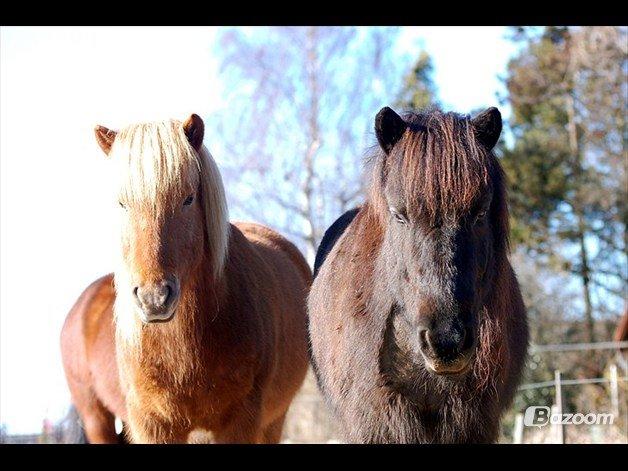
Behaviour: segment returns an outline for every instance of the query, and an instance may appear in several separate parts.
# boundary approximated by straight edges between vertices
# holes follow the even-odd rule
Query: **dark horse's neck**
[[[475,396],[494,389],[495,381],[501,381],[501,373],[504,369],[509,347],[506,343],[506,321],[502,313],[510,311],[509,294],[505,293],[510,270],[508,265],[498,260],[496,271],[480,314],[479,325],[479,340],[472,370],[464,376],[459,378],[442,377],[429,373],[424,365],[424,361],[416,341],[416,333],[413,326],[408,323],[402,307],[393,300],[389,298],[386,321],[383,326],[382,345],[379,354],[379,367],[390,387],[400,393],[410,402],[425,412],[436,411],[453,400],[474,401]]]
[[[403,304],[396,299],[389,288],[385,270],[390,262],[378,256],[370,268],[372,282],[369,306],[379,319],[382,341],[378,359],[379,372],[390,387],[400,393],[421,410],[428,412],[437,410],[450,400],[472,400],[474,394],[490,389],[502,370],[500,363],[509,352],[506,343],[507,313],[513,310],[512,270],[502,244],[497,244],[489,277],[482,288],[483,300],[479,315],[479,340],[472,370],[464,376],[453,378],[434,375],[426,369],[417,339],[416,328],[409,323]],[[372,207],[368,207],[362,225],[371,227],[372,232],[379,232],[376,241],[370,241],[380,251],[386,229]]]

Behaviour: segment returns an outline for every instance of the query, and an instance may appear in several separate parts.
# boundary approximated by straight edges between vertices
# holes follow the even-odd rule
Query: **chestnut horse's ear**
[[[117,134],[117,132],[109,129],[103,126],[97,125],[94,130],[97,141],[100,147],[106,155],[109,155],[112,146]]]
[[[198,152],[202,146],[204,135],[204,124],[201,118],[196,114],[192,114],[183,124],[184,131],[190,143],[194,149]]]
[[[494,107],[490,107],[471,120],[477,138],[490,152],[498,141],[502,130],[502,120],[500,111]]]
[[[379,144],[386,154],[389,154],[393,147],[400,139],[407,128],[406,122],[394,111],[388,107],[384,107],[377,113],[375,120],[375,131]]]

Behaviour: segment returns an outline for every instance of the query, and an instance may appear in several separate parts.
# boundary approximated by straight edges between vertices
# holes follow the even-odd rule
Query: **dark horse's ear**
[[[202,146],[204,135],[204,124],[201,118],[196,114],[192,114],[183,124],[183,128],[188,140],[194,149],[198,152]]]
[[[375,120],[375,131],[379,144],[386,154],[389,154],[392,149],[402,136],[407,128],[406,122],[394,111],[388,107],[384,107],[377,113]]]
[[[112,146],[116,136],[117,132],[109,129],[103,126],[97,125],[94,130],[97,141],[100,147],[106,155],[109,155]]]
[[[494,107],[490,107],[471,120],[477,138],[490,152],[496,144],[500,136],[502,129],[502,120],[500,111]]]

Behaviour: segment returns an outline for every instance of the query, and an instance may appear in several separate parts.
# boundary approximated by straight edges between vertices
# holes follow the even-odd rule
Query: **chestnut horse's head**
[[[191,283],[201,264],[207,264],[213,276],[220,277],[227,250],[228,224],[224,190],[217,166],[203,145],[204,126],[200,117],[193,115],[186,122],[172,121],[131,125],[116,133],[98,125],[95,130],[98,143],[116,166],[118,181],[115,189],[116,199],[111,203],[118,206],[120,219],[120,259],[115,274],[117,296],[116,305],[122,305],[123,309],[115,309],[119,324],[134,325],[139,318],[144,324],[169,321],[175,315],[182,293]]]
[[[492,151],[501,133],[501,116],[497,108],[490,108],[473,119],[453,113],[430,112],[421,114],[410,113],[401,117],[389,108],[384,108],[376,115],[375,130],[381,150],[375,169],[372,198],[375,209],[385,231],[380,262],[386,271],[387,289],[412,335],[414,348],[432,373],[457,376],[470,370],[477,342],[480,321],[492,286],[496,263],[506,252],[508,227],[502,171]]]

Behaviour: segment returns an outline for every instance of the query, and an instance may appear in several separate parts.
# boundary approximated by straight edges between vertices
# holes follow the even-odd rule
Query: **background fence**
[[[627,357],[628,341],[622,342],[608,342],[564,344],[533,346],[530,350],[530,355],[552,353],[563,354],[567,352],[576,352],[580,355],[589,355],[595,351],[606,351],[610,353],[607,363],[603,369],[604,376],[571,378],[568,371],[555,370],[553,380],[522,384],[519,388],[520,393],[544,389],[552,389],[552,404],[525,404],[529,406],[543,406],[550,407],[552,415],[575,414],[611,414],[613,423],[569,424],[555,423],[537,427],[526,427],[524,423],[525,408],[514,409],[515,417],[511,439],[513,443],[628,443],[628,405],[627,398],[628,366]],[[587,387],[592,385],[596,386],[596,394],[591,394],[590,400],[576,408],[566,406],[564,398],[569,388]]]
[[[535,355],[576,353],[580,355],[590,355],[594,350],[607,352],[607,362],[603,370],[604,376],[591,378],[572,378],[569,371],[555,370],[554,377],[545,381],[525,383],[520,386],[518,396],[512,409],[505,415],[500,442],[505,443],[628,443],[628,400],[627,392],[628,374],[627,363],[628,342],[601,342],[597,343],[563,344],[534,346],[530,348],[530,358]],[[303,386],[293,402],[286,421],[282,442],[287,443],[342,443],[342,436],[319,390],[313,373],[310,368]],[[525,409],[529,406],[550,406],[553,413],[613,413],[613,424],[548,425],[541,427],[526,427],[523,420]],[[75,443],[81,439],[80,423],[75,410],[71,408],[66,418],[58,424],[51,424],[45,421],[41,434],[11,436],[3,433],[0,441],[6,443]],[[594,386],[595,390],[587,395],[588,400],[575,406],[564,398],[573,396],[568,389]],[[551,390],[548,402],[520,400],[527,391]]]

